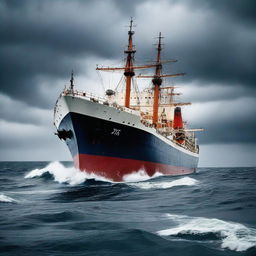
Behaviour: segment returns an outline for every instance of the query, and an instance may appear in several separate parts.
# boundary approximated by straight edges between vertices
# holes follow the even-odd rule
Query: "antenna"
[[[74,85],[74,74],[72,69],[70,83],[70,87],[71,91],[73,91]]]
[[[134,26],[133,23],[133,19],[131,16],[130,22],[130,26],[129,24],[130,31],[129,29],[128,34],[134,34],[134,31],[132,30]]]

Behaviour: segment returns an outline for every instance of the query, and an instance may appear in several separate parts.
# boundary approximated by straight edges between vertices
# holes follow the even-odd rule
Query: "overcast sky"
[[[134,39],[137,51],[136,56],[136,63],[141,64],[155,59],[154,39],[160,31],[164,37],[163,59],[178,59],[179,61],[166,67],[164,72],[187,72],[186,76],[168,81],[178,86],[183,95],[177,100],[186,102],[191,101],[194,105],[183,108],[184,118],[192,128],[204,127],[206,131],[198,135],[201,147],[200,166],[256,166],[256,71],[256,0],[250,0],[117,0],[86,0],[82,1],[50,0],[39,1],[35,0],[0,0],[0,151],[0,160],[71,160],[67,147],[54,135],[53,118],[53,106],[60,92],[68,82],[71,70],[75,71],[75,83],[78,89],[102,92],[100,79],[95,70],[96,64],[122,65],[124,56],[123,51],[127,43],[127,27],[130,17],[134,17],[136,25]],[[103,86],[108,87],[112,81],[106,79]]]

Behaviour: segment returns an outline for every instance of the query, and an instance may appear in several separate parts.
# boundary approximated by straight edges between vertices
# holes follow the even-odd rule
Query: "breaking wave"
[[[150,182],[132,183],[130,183],[130,185],[143,189],[166,189],[171,188],[177,186],[189,186],[196,185],[198,184],[198,180],[188,177],[184,177],[179,179],[171,181]]]
[[[144,170],[140,170],[137,172],[135,172],[124,176],[123,178],[125,182],[139,182],[144,181],[158,177],[164,175],[158,172],[156,172],[153,176],[149,176]]]
[[[160,236],[172,236],[179,237],[187,239],[196,239],[205,238],[209,238],[208,240],[216,240],[221,240],[221,248],[227,248],[231,250],[240,251],[244,251],[248,249],[256,246],[256,229],[249,228],[240,223],[228,222],[222,220],[216,219],[212,219],[200,217],[192,217],[181,215],[175,215],[167,214],[167,217],[177,224],[177,226],[169,229],[162,230],[157,232]]]
[[[54,181],[61,183],[66,183],[70,185],[77,185],[82,183],[86,181],[86,180],[93,179],[97,181],[100,181],[114,183],[121,183],[119,182],[114,182],[111,180],[101,176],[91,173],[82,172],[79,170],[73,167],[66,167],[62,164],[59,162],[53,162],[41,169],[35,169],[31,171],[27,174],[26,173],[25,178],[31,178],[40,177],[48,173],[49,174],[54,178]],[[146,171],[141,170],[140,171],[124,176],[124,182],[136,182],[143,181],[157,177],[162,175],[163,174],[157,173],[151,177],[144,172]]]
[[[18,201],[14,199],[3,194],[0,194],[0,202],[9,203],[17,203]]]
[[[66,167],[60,163],[58,162],[53,162],[46,166],[45,168],[32,170],[27,175],[26,173],[25,178],[31,178],[40,177],[47,173],[48,173],[53,176],[54,180],[55,181],[61,183],[66,183],[70,185],[76,185],[80,184],[84,182],[88,179],[92,179],[100,181],[105,181],[110,182],[110,180],[108,180],[103,177],[98,176],[94,174],[89,174],[85,172],[82,172],[77,169],[73,167]]]

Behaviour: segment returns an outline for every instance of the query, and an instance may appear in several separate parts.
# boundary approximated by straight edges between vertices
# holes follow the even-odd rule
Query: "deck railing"
[[[140,112],[132,109],[121,106],[114,102],[115,103],[109,103],[107,99],[103,97],[101,97],[92,93],[80,91],[74,90],[66,89],[60,94],[66,96],[68,95],[73,96],[74,96],[78,98],[86,99],[87,100],[101,104],[110,106],[122,111],[124,111],[135,115],[140,116]]]

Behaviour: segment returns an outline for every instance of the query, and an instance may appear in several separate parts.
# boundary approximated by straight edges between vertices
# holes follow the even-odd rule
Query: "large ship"
[[[159,173],[166,175],[183,175],[195,172],[198,164],[199,154],[199,147],[194,133],[202,129],[188,129],[182,119],[181,106],[191,104],[175,102],[175,97],[180,94],[174,92],[176,86],[164,85],[164,79],[185,75],[184,73],[172,74],[162,74],[162,65],[177,60],[161,60],[162,42],[161,32],[158,37],[156,61],[150,64],[139,66],[134,64],[134,56],[136,51],[133,44],[133,23],[131,19],[128,34],[128,47],[124,52],[127,58],[123,67],[96,67],[97,71],[119,71],[123,72],[124,87],[119,89],[120,82],[115,89],[107,89],[103,97],[95,96],[88,92],[75,90],[73,72],[72,73],[69,88],[65,88],[58,98],[54,110],[54,124],[57,130],[58,137],[66,143],[72,156],[75,167],[83,171],[101,176],[114,181],[124,181],[129,174],[141,172],[149,176]],[[148,87],[140,90],[136,81],[143,78],[151,79]],[[135,70],[154,69],[154,73],[150,75],[135,74]]]

